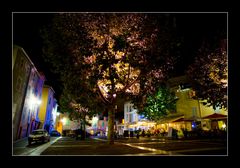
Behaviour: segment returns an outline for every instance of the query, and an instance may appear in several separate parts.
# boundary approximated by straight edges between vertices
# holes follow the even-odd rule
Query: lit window
[[[220,107],[218,105],[215,110],[215,113],[219,113],[220,111]]]
[[[197,108],[196,107],[192,107],[192,116],[195,117],[197,116]]]

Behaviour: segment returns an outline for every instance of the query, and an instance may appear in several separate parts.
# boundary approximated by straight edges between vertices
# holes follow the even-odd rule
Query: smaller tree
[[[222,45],[220,46],[209,47],[209,45],[203,44],[201,48],[200,48],[193,64],[190,65],[186,73],[191,82],[192,86],[196,93],[196,98],[203,101],[203,105],[209,106],[213,106],[214,109],[218,108],[227,108],[227,89],[228,81],[227,83],[228,75],[227,62],[226,41],[222,40]]]
[[[87,118],[90,119],[96,114],[96,111],[91,109],[89,109],[86,107],[84,107],[78,102],[74,99],[73,98],[70,94],[66,94],[64,91],[60,98],[60,105],[61,111],[66,113],[69,114],[69,119],[73,121],[76,120],[77,120],[79,124],[80,122],[82,133],[81,137],[84,141],[85,137],[86,129],[86,125],[89,125]]]
[[[156,92],[153,94],[147,96],[146,101],[143,106],[143,109],[138,112],[141,115],[143,115],[150,120],[157,122],[158,121],[163,117],[169,114],[170,112],[175,111],[176,107],[176,100],[177,100],[174,92],[171,92],[170,89],[165,86],[162,86],[158,88],[157,92]]]
[[[82,107],[80,104],[76,103],[70,103],[71,107],[75,110],[69,115],[70,119],[75,120],[81,121],[80,122],[81,127],[80,127],[82,135],[81,133],[81,139],[83,139],[84,140],[86,136],[86,125],[90,125],[89,124],[87,120],[87,116],[90,120],[92,117],[91,113],[90,113],[89,109]]]

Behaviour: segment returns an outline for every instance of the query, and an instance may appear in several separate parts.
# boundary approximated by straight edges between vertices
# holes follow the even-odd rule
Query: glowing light
[[[223,130],[224,129],[226,128],[226,124],[224,123],[222,126]]]
[[[93,128],[97,128],[97,124],[99,119],[97,118],[99,117],[94,116],[92,119],[92,126]]]
[[[65,117],[61,119],[62,124],[65,125],[66,124],[66,120],[67,120]]]
[[[38,107],[41,103],[41,99],[40,101],[36,96],[35,97],[32,93],[29,98],[28,104],[29,108],[33,109],[34,107],[34,106],[38,105]]]

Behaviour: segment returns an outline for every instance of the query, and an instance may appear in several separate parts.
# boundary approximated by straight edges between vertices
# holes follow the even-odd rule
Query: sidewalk
[[[26,137],[24,138],[22,138],[15,141],[13,141],[13,147],[21,147],[26,146],[28,142],[28,138]]]
[[[15,156],[26,156],[30,155],[31,156],[40,155],[40,153],[46,149],[52,144],[56,142],[60,137],[51,137],[51,141],[43,144],[36,143],[38,144],[32,144],[30,147],[28,144],[28,138],[26,137],[13,142],[12,154]]]

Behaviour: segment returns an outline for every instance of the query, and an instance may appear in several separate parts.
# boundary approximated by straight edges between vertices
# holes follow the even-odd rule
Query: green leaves
[[[155,94],[151,94],[147,96],[146,103],[144,104],[144,108],[141,110],[139,110],[139,114],[141,114],[145,116],[149,119],[154,121],[158,121],[160,119],[164,116],[165,116],[169,113],[175,111],[176,107],[176,101],[175,94],[169,90],[166,86],[160,86]]]

